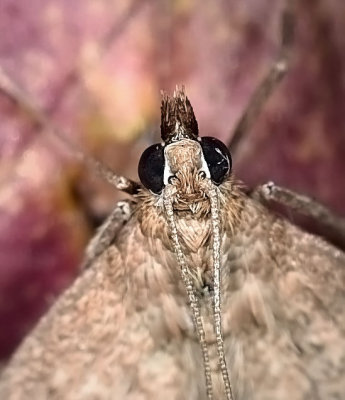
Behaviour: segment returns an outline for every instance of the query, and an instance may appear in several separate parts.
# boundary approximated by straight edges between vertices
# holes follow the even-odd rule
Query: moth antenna
[[[275,61],[261,81],[249,100],[249,102],[233,131],[230,141],[227,146],[231,148],[233,154],[235,154],[240,144],[244,141],[246,136],[262,111],[266,103],[288,71],[289,68],[290,54],[294,39],[295,21],[295,16],[296,0],[287,0],[286,4],[281,16],[281,42],[277,57]]]
[[[221,243],[220,232],[220,221],[219,212],[218,195],[215,188],[212,187],[207,189],[207,193],[210,201],[213,242],[212,246],[213,258],[213,276],[214,296],[213,300],[214,308],[213,312],[214,314],[214,326],[216,337],[216,341],[220,367],[225,388],[225,392],[228,400],[233,400],[231,383],[226,363],[223,339],[222,331],[221,312],[221,285],[220,262],[220,247]]]
[[[43,128],[61,143],[80,160],[96,171],[98,175],[117,188],[117,189],[132,195],[137,193],[141,186],[137,183],[125,177],[116,175],[110,168],[98,160],[84,153],[77,144],[68,139],[68,134],[54,125],[46,114],[38,107],[34,103],[31,99],[8,75],[0,65],[0,92],[17,105],[20,110],[25,112],[33,122]]]
[[[171,234],[174,250],[181,272],[182,279],[184,283],[191,307],[195,329],[197,333],[202,352],[204,367],[204,371],[206,383],[206,387],[207,399],[212,400],[213,399],[213,395],[211,371],[207,343],[205,339],[205,332],[203,326],[199,303],[195,294],[193,284],[183,253],[178,236],[171,198],[167,190],[165,190],[163,199],[167,217],[167,220]]]

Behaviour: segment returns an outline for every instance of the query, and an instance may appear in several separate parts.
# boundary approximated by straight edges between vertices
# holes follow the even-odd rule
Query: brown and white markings
[[[88,249],[86,263],[89,268],[57,302],[20,347],[2,376],[0,384],[0,398],[9,400],[42,399],[189,399],[340,399],[345,397],[345,254],[322,239],[305,232],[269,211],[259,202],[246,195],[231,173],[231,158],[224,145],[213,138],[198,138],[198,129],[191,105],[182,90],[177,90],[172,97],[164,97],[162,103],[162,138],[165,145],[154,145],[144,152],[139,164],[139,173],[143,185],[133,196],[133,201],[119,205]]]

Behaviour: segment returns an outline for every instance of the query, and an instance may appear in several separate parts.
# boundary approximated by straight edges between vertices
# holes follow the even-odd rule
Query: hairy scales
[[[2,376],[0,384],[0,398],[9,400],[42,399],[101,399],[206,399],[200,347],[196,337],[185,291],[174,255],[169,245],[169,236],[166,224],[160,223],[159,206],[144,192],[139,195],[137,209],[129,221],[119,232],[115,241],[91,267],[66,291],[20,347]],[[345,255],[321,239],[303,232],[288,222],[277,217],[243,194],[230,177],[221,187],[222,251],[222,298],[223,330],[227,360],[231,375],[235,399],[341,399],[345,392],[345,313],[343,305],[345,288]],[[206,237],[197,244],[192,239],[198,223],[188,224],[185,211],[180,211],[175,218],[183,227],[181,239],[189,266],[194,266],[199,298],[210,354],[215,400],[224,397],[213,332],[210,278],[211,252],[208,243],[206,222],[200,217],[200,229]]]

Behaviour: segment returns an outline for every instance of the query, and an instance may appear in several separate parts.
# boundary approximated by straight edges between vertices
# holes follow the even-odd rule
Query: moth
[[[344,308],[345,254],[321,238],[307,233],[269,210],[262,202],[262,197],[280,196],[279,200],[292,199],[312,214],[316,204],[269,184],[249,194],[232,173],[231,156],[225,145],[214,138],[199,137],[198,126],[192,107],[181,87],[171,96],[163,95],[161,114],[162,144],[154,144],[144,152],[139,162],[140,184],[118,177],[106,170],[101,170],[117,188],[132,194],[132,200],[119,203],[88,246],[84,263],[85,271],[61,297],[22,344],[0,378],[0,399],[224,399],[343,399],[345,392]],[[44,116],[38,114],[38,122],[46,124]]]
[[[341,399],[345,393],[345,338],[344,334],[345,254],[320,238],[307,233],[271,212],[258,201],[248,196],[231,172],[231,156],[225,145],[213,137],[199,137],[197,122],[191,105],[183,89],[177,89],[172,97],[164,96],[162,102],[161,129],[163,143],[150,146],[141,157],[138,170],[142,185],[136,187],[133,200],[119,203],[88,248],[85,271],[61,297],[19,348],[1,377],[0,398],[11,400],[20,399],[245,399]]]

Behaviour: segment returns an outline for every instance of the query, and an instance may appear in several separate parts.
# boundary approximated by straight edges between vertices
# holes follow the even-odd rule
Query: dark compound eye
[[[138,173],[141,183],[148,189],[157,194],[161,192],[164,185],[163,181],[165,161],[164,154],[164,147],[160,144],[156,144],[147,148],[143,153],[140,159],[138,166]]]
[[[204,157],[209,169],[212,181],[218,185],[222,183],[227,175],[230,173],[232,165],[231,155],[224,143],[217,139],[212,137],[201,137],[200,143],[201,145]]]

